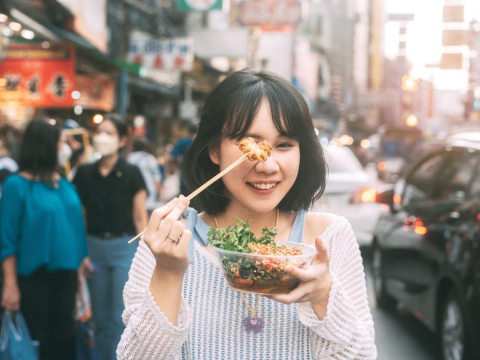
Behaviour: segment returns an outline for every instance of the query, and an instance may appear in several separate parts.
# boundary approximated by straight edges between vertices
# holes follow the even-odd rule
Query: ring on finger
[[[169,236],[167,237],[174,243],[178,243],[179,241],[179,239],[175,239]]]

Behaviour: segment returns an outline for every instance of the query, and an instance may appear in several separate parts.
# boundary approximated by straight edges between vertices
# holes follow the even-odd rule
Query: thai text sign
[[[72,107],[74,102],[71,94],[75,86],[75,47],[61,45],[43,49],[40,45],[20,44],[11,44],[8,48],[6,58],[0,64],[0,77],[4,86],[0,86],[0,103],[15,102],[22,106],[28,106],[39,108]]]
[[[167,70],[174,70],[189,71],[192,69],[194,57],[193,48],[193,38],[181,38],[159,39],[154,39],[151,35],[136,31],[132,33],[128,55],[128,61],[134,62],[146,67]]]

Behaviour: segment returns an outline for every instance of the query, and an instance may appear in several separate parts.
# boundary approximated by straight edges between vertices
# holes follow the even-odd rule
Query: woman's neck
[[[247,208],[236,202],[232,201],[228,206],[225,212],[216,216],[218,223],[219,227],[224,228],[236,222],[235,217],[237,217],[245,221],[250,220],[250,227],[253,233],[257,236],[261,235],[261,231],[265,226],[270,228],[276,226],[276,222],[277,210],[275,209],[265,212],[257,212]],[[279,227],[280,225],[280,219],[279,221]]]
[[[100,172],[103,176],[107,176],[111,172],[118,161],[119,159],[119,155],[120,154],[116,153],[111,155],[103,157],[102,157],[99,163]]]
[[[54,171],[49,175],[46,178],[42,179],[40,175],[35,175],[31,172],[27,171],[20,171],[19,174],[21,176],[28,180],[39,181],[50,181],[55,182],[60,180],[61,178],[60,174]]]

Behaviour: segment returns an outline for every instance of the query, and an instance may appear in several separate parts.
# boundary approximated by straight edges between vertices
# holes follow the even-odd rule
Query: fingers
[[[180,196],[180,200],[177,204],[164,219],[160,226],[159,230],[157,234],[160,239],[165,240],[170,233],[172,228],[175,223],[186,209],[190,202],[188,198]]]
[[[324,263],[329,264],[329,258],[328,251],[323,241],[322,241],[320,236],[317,236],[315,242],[315,246],[318,252],[316,256],[316,260]]]
[[[298,302],[306,293],[303,285],[302,287],[302,284],[296,288],[289,293],[287,294],[278,294],[272,295],[271,294],[270,299],[280,302],[284,304],[289,305],[295,302]]]
[[[306,282],[314,280],[315,276],[315,273],[311,266],[305,270],[292,265],[288,265],[285,270],[287,273],[292,275],[300,279],[301,280]]]
[[[5,309],[9,311],[18,311],[20,308],[20,303],[21,302],[10,299],[6,298],[8,299],[3,299],[1,306]]]
[[[186,253],[188,250],[189,245],[192,235],[191,231],[187,230],[184,230],[184,231],[180,238],[180,241],[177,246],[179,252]]]
[[[178,243],[182,234],[184,230],[184,224],[179,221],[176,221],[173,225],[168,236],[168,240],[169,240],[173,243]]]
[[[90,272],[94,272],[95,269],[90,259],[88,257],[85,262],[86,269]]]
[[[163,220],[172,210],[178,202],[179,198],[174,198],[168,203],[164,206],[160,208],[154,210],[152,214],[148,223],[147,228],[145,232],[144,238],[148,238],[152,237],[154,233],[158,230]]]

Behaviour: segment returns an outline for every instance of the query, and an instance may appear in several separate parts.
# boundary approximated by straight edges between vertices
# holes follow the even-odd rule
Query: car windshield
[[[329,173],[341,173],[360,172],[364,170],[361,164],[354,154],[352,153],[350,149],[343,147],[329,147],[331,146],[323,148],[325,149],[325,156],[329,169]]]

